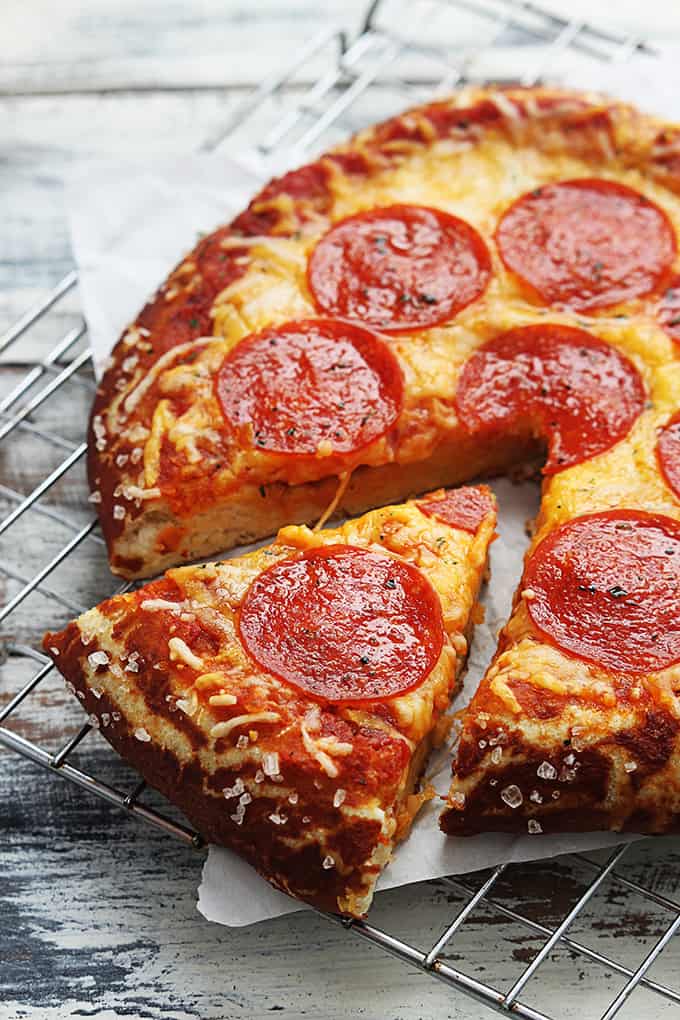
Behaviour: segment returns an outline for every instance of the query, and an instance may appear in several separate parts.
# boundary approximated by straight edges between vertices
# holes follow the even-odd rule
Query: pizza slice
[[[509,622],[503,629],[496,655],[465,713],[442,829],[453,836],[493,831],[540,833],[605,830],[657,833],[680,832],[680,512],[670,485],[678,480],[680,441],[674,419],[663,425],[668,413],[659,390],[625,442],[601,457],[554,476],[545,484],[541,510]],[[680,386],[680,374],[674,370],[675,390]]]
[[[366,914],[378,876],[430,791],[419,784],[428,752],[447,732],[446,710],[464,664],[496,517],[493,495],[483,486],[434,493],[418,501],[374,511],[331,531],[285,526],[272,545],[225,562],[178,568],[139,590],[114,597],[44,639],[44,646],[104,736],[149,782],[175,803],[207,841],[235,849],[275,886],[321,908],[353,916]]]

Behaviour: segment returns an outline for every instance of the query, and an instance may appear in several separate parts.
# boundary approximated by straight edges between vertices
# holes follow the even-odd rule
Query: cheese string
[[[349,470],[339,474],[339,483],[334,496],[332,500],[313,528],[314,532],[320,530],[325,524],[335,511],[344,495],[353,471]]]

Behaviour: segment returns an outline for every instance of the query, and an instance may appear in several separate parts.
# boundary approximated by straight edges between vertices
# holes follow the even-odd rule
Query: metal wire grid
[[[617,36],[579,21],[565,19],[521,0],[372,0],[360,33],[350,42],[341,30],[332,28],[317,35],[290,62],[237,104],[224,128],[201,147],[212,150],[240,136],[259,138],[254,150],[265,161],[292,147],[304,156],[362,124],[361,99],[383,93],[395,109],[474,79],[491,47],[520,43],[528,48],[523,84],[533,84],[567,52],[578,52],[592,59],[619,61],[650,50],[641,40]],[[638,985],[680,1005],[680,989],[651,979],[649,970],[680,927],[680,903],[649,890],[616,870],[628,848],[617,847],[602,866],[579,854],[573,860],[595,874],[559,924],[552,928],[503,903],[497,892],[505,865],[475,879],[449,878],[443,881],[465,897],[464,904],[429,950],[421,950],[369,923],[330,918],[359,936],[502,1013],[512,1013],[530,1020],[550,1020],[547,1015],[520,999],[532,977],[558,945],[620,974],[626,981],[601,1018],[612,1020]],[[5,550],[0,557],[0,574],[18,588],[0,612],[0,624],[6,625],[28,597],[37,593],[71,614],[85,609],[54,581],[59,567],[82,554],[86,544],[103,545],[96,520],[73,521],[44,500],[83,461],[87,445],[63,436],[40,422],[39,411],[49,405],[56,414],[70,384],[89,391],[95,386],[83,320],[59,340],[0,401],[0,443],[38,441],[65,456],[28,495],[0,484],[0,499],[11,508],[0,522],[0,536],[14,538],[14,529],[29,511],[48,524],[66,529],[72,535],[33,576],[25,576],[8,561]],[[201,839],[194,831],[142,802],[143,781],[127,791],[113,787],[68,760],[92,728],[88,722],[55,751],[41,746],[5,725],[54,670],[42,653],[10,638],[5,653],[13,665],[31,668],[32,676],[0,710],[0,744],[185,842],[200,847]],[[636,968],[621,964],[569,935],[569,927],[604,883],[611,880],[671,914],[672,920]],[[459,970],[443,956],[463,924],[482,903],[546,940],[509,990],[502,991]],[[40,323],[50,324],[50,315],[78,282],[75,270],[0,337],[0,356]],[[300,73],[321,57],[328,68],[310,84],[298,85]],[[428,37],[414,38],[414,26],[427,25]],[[442,45],[441,38],[451,38],[451,46]],[[399,29],[406,19],[408,32]]]

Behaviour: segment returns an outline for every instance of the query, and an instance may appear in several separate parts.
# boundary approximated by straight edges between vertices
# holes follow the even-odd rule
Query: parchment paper
[[[146,160],[138,164],[109,161],[83,167],[71,180],[68,193],[73,246],[79,273],[81,297],[99,372],[117,337],[171,268],[195,242],[199,232],[208,231],[236,214],[266,179],[302,161],[293,150],[275,163],[264,164],[253,150],[236,156],[206,155]],[[465,839],[444,837],[436,825],[441,803],[437,800],[428,803],[378,885],[381,890],[450,874],[460,874],[504,862],[514,862],[609,846],[637,837],[603,833],[550,836],[513,836],[494,834]],[[494,484],[500,506],[499,538],[491,549],[492,583],[485,595],[486,621],[477,628],[464,689],[455,707],[460,708],[473,692],[492,655],[499,627],[506,618],[527,542],[523,524],[537,512],[538,488],[534,484],[514,485],[502,479]],[[223,848],[210,848],[199,891],[198,908],[207,919],[231,926],[245,925],[305,907],[271,888],[237,857]],[[579,87],[601,89],[641,103],[647,110],[673,117],[680,85],[680,65],[675,57],[662,62],[641,57],[624,67],[594,66],[580,77]],[[444,794],[448,785],[451,752],[445,751],[429,764],[437,791]]]

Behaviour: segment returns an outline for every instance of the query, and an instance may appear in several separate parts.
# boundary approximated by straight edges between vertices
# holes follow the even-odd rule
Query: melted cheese
[[[331,164],[332,200],[329,217],[313,218],[292,237],[225,238],[222,245],[248,247],[247,270],[217,297],[213,311],[215,338],[182,345],[158,360],[151,372],[125,399],[125,408],[132,411],[156,378],[162,393],[191,385],[191,406],[177,419],[163,397],[158,404],[144,453],[145,485],[155,487],[163,438],[185,455],[187,465],[197,465],[219,447],[219,411],[210,382],[223,356],[246,334],[293,319],[317,314],[307,287],[306,271],[308,255],[330,224],[361,211],[394,203],[417,203],[441,208],[472,223],[487,243],[493,262],[493,276],[484,295],[447,324],[412,334],[386,338],[402,364],[406,383],[405,403],[400,422],[401,441],[395,448],[379,440],[354,456],[319,458],[317,462],[287,463],[284,469],[265,451],[233,451],[228,459],[220,452],[223,476],[246,477],[253,483],[279,481],[297,485],[364,464],[407,463],[427,458],[458,424],[451,400],[462,367],[473,351],[491,335],[516,326],[546,321],[546,309],[529,303],[496,253],[493,233],[501,215],[516,198],[550,181],[596,175],[632,186],[663,207],[680,235],[680,198],[634,166],[615,161],[593,167],[593,160],[606,158],[609,142],[606,130],[591,129],[593,150],[589,160],[565,149],[562,136],[536,130],[528,142],[518,135],[519,111],[503,92],[492,92],[491,97],[505,117],[505,133],[480,128],[473,140],[433,139],[428,147],[398,139],[394,147],[407,156],[398,164],[361,179],[361,187]],[[675,507],[653,467],[645,472],[641,465],[650,462],[655,430],[670,408],[680,405],[680,380],[671,340],[654,324],[650,310],[633,310],[627,318],[579,315],[579,324],[624,352],[641,370],[655,405],[640,421],[634,443],[626,440],[598,459],[597,474],[629,504]],[[614,505],[615,497],[593,495],[586,464],[562,473],[550,482],[546,508],[561,503],[561,517],[577,512],[584,505]],[[283,194],[272,203],[288,215],[292,209],[290,197]],[[416,110],[407,116],[425,132],[433,128]],[[573,316],[550,311],[549,321],[573,323]],[[189,349],[196,356],[189,367],[176,364]],[[529,99],[530,112],[545,121],[547,113]],[[358,150],[373,139],[370,131],[353,143]],[[565,113],[579,109],[567,96],[562,105]],[[474,101],[474,95],[460,95],[458,102]]]

